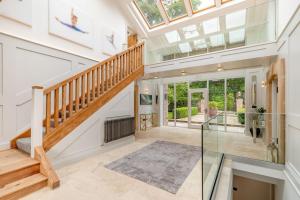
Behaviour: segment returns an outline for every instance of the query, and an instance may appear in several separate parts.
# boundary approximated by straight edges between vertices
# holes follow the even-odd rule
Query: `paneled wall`
[[[91,66],[97,63],[97,61],[75,55],[37,44],[11,36],[0,33],[0,149],[7,148],[9,140],[17,134],[30,127],[31,109],[31,89],[32,85],[37,84],[50,85],[67,76],[69,76],[78,71]]]
[[[300,149],[300,91],[299,87],[300,83],[300,69],[299,65],[300,61],[300,50],[299,46],[300,42],[300,11],[299,7],[293,18],[290,22],[287,28],[279,39],[278,46],[278,52],[281,57],[285,58],[286,70],[286,112],[287,116],[286,121],[286,168],[285,173],[287,177],[287,182],[284,186],[283,194],[282,199],[287,199],[300,200],[300,159],[299,155]]]

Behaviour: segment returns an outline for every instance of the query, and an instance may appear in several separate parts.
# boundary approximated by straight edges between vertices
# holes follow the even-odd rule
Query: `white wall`
[[[67,0],[89,16],[93,20],[94,28],[94,34],[93,38],[94,48],[92,49],[82,46],[50,34],[48,32],[48,0],[33,0],[32,7],[32,26],[30,27],[9,19],[0,16],[0,32],[4,32],[16,36],[21,37],[36,42],[77,54],[81,56],[85,56],[96,60],[100,60],[108,57],[102,54],[107,51],[103,48],[103,40],[105,39],[104,30],[108,28],[112,29],[116,35],[117,44],[121,44],[126,43],[127,37],[127,23],[121,12],[115,2],[111,0]],[[122,49],[122,44],[116,47],[116,52]]]
[[[105,36],[102,31],[108,26],[117,33],[116,44],[126,43],[127,37],[127,23],[121,12],[112,0],[78,0],[70,1],[84,12],[89,14],[94,21],[94,28],[95,32],[94,39],[94,49],[88,48],[48,33],[48,0],[33,0],[32,19],[32,26],[30,27],[9,19],[0,16],[0,149],[4,149],[9,148],[9,141],[18,134],[30,127],[31,105],[31,88],[33,84],[53,85],[54,83],[95,64],[99,61],[107,57],[102,53],[107,51],[103,47],[103,40]],[[121,51],[123,47],[120,45],[114,50],[117,52]]]
[[[277,28],[278,34],[276,35],[280,35],[285,27],[288,23],[290,19],[296,10],[300,3],[300,0],[277,0]]]
[[[299,47],[300,41],[300,10],[298,6],[297,11],[290,23],[288,24],[287,28],[279,39],[278,46],[278,52],[281,57],[285,58],[286,72],[286,141],[286,168],[285,172],[287,179],[283,189],[283,200],[295,200],[300,199],[300,158],[299,156],[300,148],[300,92],[299,88],[300,82],[300,76],[299,78],[300,70],[299,66],[300,60],[300,51]],[[288,7],[291,8],[294,6],[289,3]]]
[[[50,150],[47,154],[51,160],[54,165],[58,166],[63,165],[69,162],[75,161],[82,157],[90,154],[91,153],[100,151],[104,149],[104,124],[105,120],[112,118],[119,117],[134,117],[134,83],[132,83],[124,89],[111,100],[103,107],[86,120],[66,137],[53,147]]]

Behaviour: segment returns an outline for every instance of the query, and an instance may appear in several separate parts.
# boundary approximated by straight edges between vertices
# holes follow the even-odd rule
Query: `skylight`
[[[217,17],[218,18],[214,18],[203,22],[203,29],[205,34],[209,34],[219,32],[220,30],[219,18]]]
[[[239,10],[241,11],[234,12],[227,15],[226,16],[226,29],[228,29],[244,26],[246,22],[246,10]]]
[[[149,26],[150,27],[156,26],[162,24],[164,20],[163,19],[159,10],[155,2],[157,1],[153,0],[134,0],[134,1],[136,4],[143,17]]]
[[[173,20],[180,17],[188,15],[185,7],[184,2],[183,0],[160,0],[166,12],[169,19],[172,20]]]
[[[195,49],[202,49],[207,48],[207,45],[205,39],[199,39],[194,41],[194,45]]]
[[[176,30],[169,32],[165,33],[165,36],[169,43],[172,43],[180,41],[181,39],[177,31]]]
[[[191,52],[192,50],[190,44],[187,42],[183,43],[180,43],[179,46],[180,51],[183,53]]]
[[[223,46],[225,44],[224,35],[225,34],[219,34],[211,36],[210,37],[210,45],[213,47]]]
[[[185,37],[187,39],[193,38],[199,36],[199,32],[197,30],[197,26],[195,25],[189,25],[191,26],[187,26],[182,29]]]
[[[242,28],[240,29],[239,29],[232,31],[229,32],[229,43],[232,44],[237,43],[244,42],[245,38],[245,30],[246,29]]]
[[[194,13],[199,12],[199,11],[207,9],[215,6],[215,0],[190,0],[191,6],[192,4],[192,9]]]

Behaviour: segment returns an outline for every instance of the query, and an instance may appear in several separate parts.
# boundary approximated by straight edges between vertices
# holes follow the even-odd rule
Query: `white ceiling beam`
[[[188,16],[192,16],[193,14],[192,7],[190,1],[191,0],[184,0],[184,3]]]
[[[156,0],[156,4],[160,12],[162,17],[164,20],[165,24],[169,24],[169,20],[165,10],[160,0]]]
[[[137,16],[140,15],[140,14],[133,2],[131,2],[126,6],[129,13],[130,13],[130,17],[132,21],[134,21],[139,30],[141,36],[146,38],[147,36],[148,38],[148,31],[146,27],[147,27],[147,25],[145,21],[144,21],[142,16]]]

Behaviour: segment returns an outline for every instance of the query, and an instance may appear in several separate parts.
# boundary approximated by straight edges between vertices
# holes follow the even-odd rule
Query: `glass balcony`
[[[275,41],[276,37],[275,18],[275,1],[269,1],[269,2],[261,4],[221,16],[210,19],[197,24],[192,24],[176,30],[172,30],[162,35],[150,38],[146,42],[146,49],[147,53],[146,64],[153,64],[175,59],[192,56],[205,54],[218,51],[240,47],[266,43]]]

